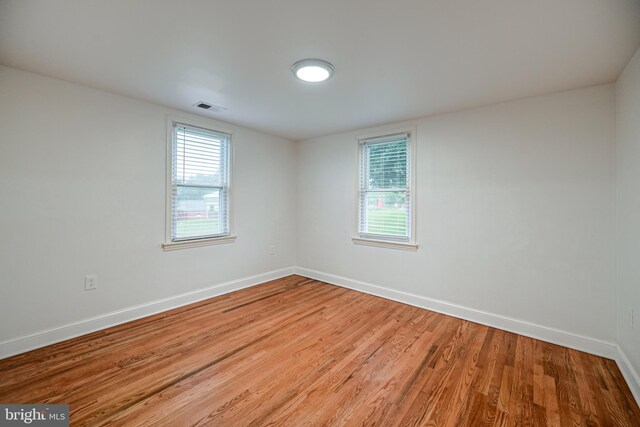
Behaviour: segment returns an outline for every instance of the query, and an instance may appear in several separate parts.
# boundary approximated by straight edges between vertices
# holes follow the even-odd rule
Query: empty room
[[[0,426],[640,426],[640,0],[353,0],[314,2],[306,0],[0,0]]]

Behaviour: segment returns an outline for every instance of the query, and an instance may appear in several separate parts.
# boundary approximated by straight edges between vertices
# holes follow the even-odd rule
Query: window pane
[[[368,154],[368,172],[369,176],[368,183],[370,189],[403,188],[407,188],[407,142],[405,138],[401,140],[388,143],[371,144],[367,146]]]
[[[216,186],[224,185],[227,181],[226,164],[226,140],[214,133],[209,134],[189,128],[181,127],[176,127],[175,134],[174,160],[175,164],[174,173],[174,183]]]
[[[229,234],[228,215],[228,198],[230,135],[214,131],[177,123],[174,123],[172,149],[172,199],[171,240],[182,240],[225,235]]]
[[[226,230],[224,230],[224,215],[221,209],[221,203],[223,194],[222,189],[218,188],[184,187],[174,187],[173,204],[173,218],[174,222],[173,231],[173,239],[181,239],[225,234]]]
[[[408,237],[408,224],[409,202],[408,192],[366,192],[363,197],[363,206],[362,208],[364,216],[361,220],[362,224],[361,232],[367,234],[376,234],[403,237]]]
[[[359,232],[364,238],[383,239],[407,242],[411,240],[411,216],[410,183],[411,179],[409,133],[375,137],[361,141],[360,162],[360,220]]]

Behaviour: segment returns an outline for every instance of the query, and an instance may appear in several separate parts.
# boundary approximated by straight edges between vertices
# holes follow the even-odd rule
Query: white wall
[[[234,185],[237,243],[167,252],[160,248],[164,235],[166,115],[190,116],[155,105],[0,66],[0,341],[232,280],[296,265],[606,340],[615,340],[615,151],[614,86],[605,85],[423,119],[379,128],[413,125],[417,127],[418,233],[419,251],[411,252],[352,245],[356,206],[356,136],[377,130],[369,129],[295,143],[225,123],[210,123],[234,131],[235,156]],[[84,274],[99,275],[99,290],[84,292]],[[269,244],[277,245],[276,255],[268,255]]]
[[[617,174],[617,259],[618,337],[618,344],[628,357],[636,372],[640,374],[640,50],[638,50],[616,84],[616,106]],[[634,328],[630,327],[630,309],[634,310]]]
[[[160,247],[165,235],[165,162],[167,114],[190,117],[186,114],[128,98],[0,66],[0,341],[6,340],[109,312],[225,282],[294,265],[295,183],[295,143],[232,125],[211,121],[211,126],[234,130],[235,159],[233,189],[237,243],[165,252]],[[98,274],[99,290],[84,292],[84,274]],[[276,255],[268,255],[269,244],[276,244]]]
[[[354,235],[356,204],[356,135],[375,132],[375,128],[303,141],[298,148],[299,175],[298,192],[298,266],[436,299],[612,342],[616,334],[615,303],[615,147],[614,86],[604,85],[433,117],[379,128],[388,129],[406,125],[417,125],[417,239],[421,248],[416,252],[353,245],[350,238]]]

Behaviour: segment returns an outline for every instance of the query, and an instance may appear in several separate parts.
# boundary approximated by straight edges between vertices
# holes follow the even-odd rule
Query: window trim
[[[216,123],[213,123],[180,117],[172,116],[167,116],[166,123],[166,156],[165,179],[165,240],[161,245],[164,251],[231,243],[235,242],[237,237],[234,233],[234,202],[233,192],[234,154],[233,131],[219,127]],[[184,239],[176,241],[172,241],[172,192],[173,128],[176,123],[205,129],[214,132],[227,134],[230,136],[229,141],[228,189],[227,190],[228,198],[227,202],[228,210],[229,233],[219,236]]]
[[[416,146],[417,132],[415,127],[405,127],[382,130],[374,133],[361,135],[356,137],[356,151],[355,155],[356,159],[356,211],[354,227],[355,232],[352,238],[352,244],[413,251],[417,250],[419,245],[416,240],[417,231],[416,224],[416,208],[417,204],[416,183],[416,161],[417,153]],[[410,214],[410,234],[407,239],[399,239],[392,237],[386,238],[385,236],[360,233],[361,203],[361,190],[360,175],[362,166],[361,161],[362,160],[361,153],[362,147],[361,143],[366,140],[386,137],[404,133],[408,134],[409,161],[410,173],[410,183],[409,187],[410,199],[409,216]]]

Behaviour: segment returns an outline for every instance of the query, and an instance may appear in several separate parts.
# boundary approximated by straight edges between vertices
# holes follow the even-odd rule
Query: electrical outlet
[[[85,278],[85,291],[93,290],[97,289],[98,285],[98,280],[97,275],[86,275]]]
[[[274,255],[275,253],[275,249],[276,249],[275,245],[270,245],[269,250],[269,255]]]

